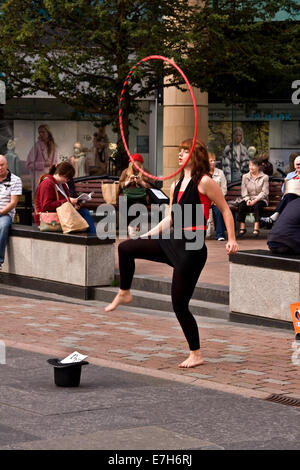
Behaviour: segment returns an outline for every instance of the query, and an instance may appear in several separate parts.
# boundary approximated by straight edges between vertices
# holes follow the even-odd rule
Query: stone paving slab
[[[222,450],[222,447],[207,441],[198,439],[161,428],[157,426],[149,426],[145,427],[138,427],[109,431],[100,431],[93,433],[81,435],[72,435],[60,438],[61,439],[44,440],[29,442],[18,443],[18,449],[31,450],[110,450],[113,444],[116,449],[121,450],[130,450],[134,448],[136,450],[173,450],[171,449],[183,450],[187,449],[191,450],[195,449],[208,450]]]
[[[197,388],[193,382],[198,377],[189,377],[191,383],[182,383],[153,376],[149,370],[149,375],[90,364],[84,367],[80,387],[74,388],[55,387],[52,368],[46,361],[48,356],[14,348],[7,348],[7,363],[0,365],[1,381],[0,406],[0,450],[33,450],[72,449],[97,450],[113,449],[124,450],[197,450],[246,449],[299,449],[299,423],[300,409],[228,393],[222,385],[219,391],[203,386]],[[136,366],[137,372],[142,368]]]
[[[74,304],[32,299],[1,295],[0,300],[2,314],[7,310],[15,313],[1,316],[1,325],[0,338],[6,345],[48,354],[52,357],[61,357],[66,356],[75,350],[88,354],[89,360],[98,365],[136,371],[143,373],[202,386],[209,386],[250,396],[265,396],[274,393],[300,397],[300,365],[294,365],[292,361],[294,332],[272,328],[237,324],[221,319],[197,317],[203,354],[205,363],[196,369],[180,370],[177,365],[186,357],[188,351],[184,336],[174,316],[160,312],[156,316],[139,311],[131,312],[120,308],[113,312],[106,313],[102,302]],[[197,379],[194,373],[201,374]]]

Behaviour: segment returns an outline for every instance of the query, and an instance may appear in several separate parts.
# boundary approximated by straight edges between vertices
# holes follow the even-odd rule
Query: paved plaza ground
[[[6,364],[0,365],[1,377],[0,409],[2,418],[0,428],[0,449],[285,449],[299,449],[299,407],[269,402],[268,398],[273,394],[284,396],[296,401],[300,398],[300,360],[295,364],[294,334],[293,330],[234,323],[224,319],[196,316],[205,363],[198,368],[182,370],[177,366],[188,354],[187,346],[182,332],[173,313],[122,306],[113,312],[105,313],[103,302],[77,300],[62,297],[28,298],[17,296],[13,295],[0,295],[1,338],[7,349]],[[88,355],[89,365],[83,367],[80,387],[71,389],[55,387],[53,377],[53,370],[46,360],[53,357],[63,358],[75,350]],[[224,243],[208,239],[208,261],[200,279],[201,282],[229,285],[229,265]],[[171,267],[138,260],[135,273],[167,277],[171,276]],[[240,241],[240,249],[266,248],[266,239]]]

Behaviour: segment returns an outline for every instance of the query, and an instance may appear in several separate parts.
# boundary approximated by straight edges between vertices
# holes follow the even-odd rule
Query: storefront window
[[[292,103],[260,103],[255,106],[236,106],[226,107],[225,105],[213,103],[209,105],[209,140],[208,144],[209,150],[215,153],[220,167],[224,161],[224,157],[228,151],[229,147],[233,145],[237,145],[237,139],[241,139],[237,158],[240,158],[242,154],[247,152],[248,156],[262,156],[262,154],[267,154],[270,162],[273,166],[273,176],[277,176],[282,177],[290,171],[290,155],[295,152],[300,152],[300,108]],[[235,177],[234,170],[234,161],[231,165],[231,173],[229,180]]]
[[[76,176],[115,174],[115,170],[111,156],[113,152],[113,145],[117,140],[117,136],[113,132],[111,126],[102,127],[97,120],[103,117],[84,113],[78,113],[72,108],[42,93],[40,97],[30,97],[19,99],[14,99],[1,106],[0,129],[0,153],[7,156],[10,169],[21,177],[24,189],[35,192],[40,174],[47,173],[52,162],[70,161],[75,166]],[[132,153],[137,152],[142,153],[146,166],[150,165],[149,150],[151,146],[151,136],[149,136],[149,125],[150,119],[149,102],[143,101],[142,106],[146,112],[143,122],[136,122],[130,132],[129,147]]]

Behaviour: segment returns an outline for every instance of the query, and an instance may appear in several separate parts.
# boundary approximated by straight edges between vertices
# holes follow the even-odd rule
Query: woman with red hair
[[[200,343],[197,323],[189,309],[189,303],[200,274],[205,264],[207,256],[207,250],[205,244],[205,223],[208,219],[211,200],[215,203],[221,212],[228,232],[228,240],[226,244],[227,254],[233,254],[238,250],[232,214],[225,200],[221,189],[215,181],[209,176],[210,170],[207,148],[202,141],[197,140],[191,156],[188,161],[189,152],[192,147],[192,139],[187,139],[179,145],[179,164],[183,169],[179,181],[172,184],[170,196],[172,203],[172,211],[155,227],[137,239],[127,240],[119,244],[120,289],[113,301],[104,310],[111,311],[121,304],[129,304],[132,300],[130,290],[135,268],[135,259],[145,259],[169,264],[174,268],[171,292],[173,308],[188,343],[190,351],[189,357],[178,366],[182,368],[188,368],[200,365],[204,363],[200,350]],[[165,230],[169,230],[168,237],[160,236]],[[190,243],[192,236],[201,243]]]

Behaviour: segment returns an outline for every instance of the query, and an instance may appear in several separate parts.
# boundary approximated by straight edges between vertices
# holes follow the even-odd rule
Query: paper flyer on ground
[[[71,363],[75,363],[80,362],[84,360],[88,357],[87,355],[83,355],[80,353],[76,351],[74,352],[65,358],[60,361],[63,364]]]

